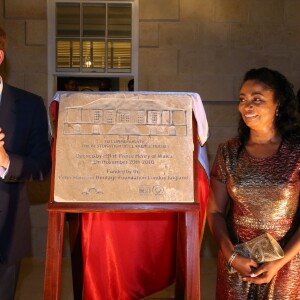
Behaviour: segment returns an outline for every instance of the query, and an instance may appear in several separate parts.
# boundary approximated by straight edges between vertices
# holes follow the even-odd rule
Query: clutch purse
[[[283,250],[276,240],[268,233],[265,233],[257,237],[244,243],[238,244],[234,247],[236,252],[241,255],[252,259],[258,263],[262,263],[276,260],[282,258],[284,254]],[[230,265],[229,268],[230,273],[234,273],[236,271]]]

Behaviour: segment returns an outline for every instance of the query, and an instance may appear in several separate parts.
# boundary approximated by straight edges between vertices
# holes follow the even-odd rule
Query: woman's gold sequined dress
[[[298,228],[300,221],[299,191],[300,187],[300,144],[291,146],[283,142],[275,155],[265,158],[256,158],[248,154],[244,147],[239,151],[240,144],[238,137],[220,144],[211,176],[226,184],[230,199],[230,208],[227,218],[228,229],[234,244],[245,242],[266,232],[270,233],[283,247]],[[263,299],[282,300],[287,299],[291,300],[300,299],[300,286],[299,282],[300,272],[300,253],[282,268],[268,284],[257,285],[244,282],[238,273],[229,274],[225,259],[219,250],[218,261],[217,288],[216,300],[222,299],[226,300],[233,299],[237,300],[252,299],[258,300]]]

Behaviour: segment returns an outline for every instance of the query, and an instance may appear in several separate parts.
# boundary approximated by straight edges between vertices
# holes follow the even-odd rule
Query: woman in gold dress
[[[241,87],[238,107],[241,117],[238,137],[229,140],[219,145],[218,151],[211,174],[211,184],[207,215],[209,226],[219,248],[216,299],[235,299],[239,300],[248,299],[273,299],[277,300],[290,299],[300,299],[300,287],[299,283],[300,269],[300,207],[299,203],[300,177],[300,119],[297,107],[297,101],[291,85],[283,75],[276,71],[264,68],[250,70],[246,73]],[[244,243],[264,233],[269,233],[278,241],[284,251],[284,257],[270,262],[258,263],[255,260],[237,253],[234,248],[235,244]],[[229,266],[235,270],[231,272]]]

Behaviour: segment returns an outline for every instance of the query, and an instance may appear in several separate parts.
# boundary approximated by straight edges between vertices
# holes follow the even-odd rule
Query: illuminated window
[[[132,73],[132,53],[133,43],[132,37],[133,9],[131,1],[103,1],[91,2],[85,1],[63,2],[57,1],[55,8],[56,23],[55,34],[56,72],[105,73]]]

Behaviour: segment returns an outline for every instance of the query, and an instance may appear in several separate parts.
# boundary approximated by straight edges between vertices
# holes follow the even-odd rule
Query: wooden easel
[[[53,168],[52,177],[50,199],[48,206],[49,217],[48,222],[48,229],[44,290],[44,300],[60,300],[62,258],[64,234],[64,228],[66,213],[72,213],[95,212],[104,213],[108,212],[129,213],[149,213],[174,212],[178,213],[177,249],[176,258],[176,272],[175,299],[197,300],[200,299],[200,245],[199,222],[199,203],[149,203],[145,204],[135,203],[60,203],[54,202],[55,148],[56,136],[54,139],[52,149]],[[198,145],[196,131],[195,120],[193,120],[194,143],[195,147],[194,154],[194,178],[197,178],[195,163],[197,163],[197,149],[196,145]],[[198,199],[197,194],[197,180],[195,180],[195,199]],[[51,117],[57,120],[58,108],[53,112],[57,115]],[[58,125],[53,122],[54,128]]]

